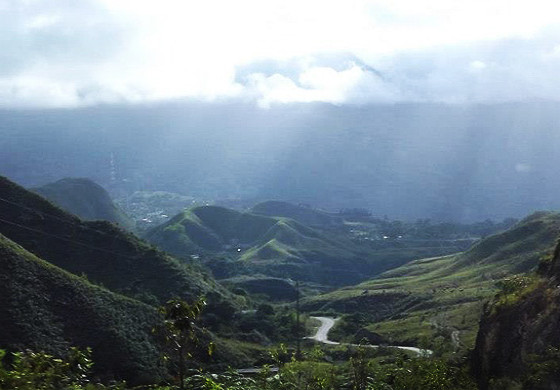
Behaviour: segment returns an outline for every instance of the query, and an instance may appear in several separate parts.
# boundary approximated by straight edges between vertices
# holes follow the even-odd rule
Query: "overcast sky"
[[[494,102],[545,99],[560,100],[560,5],[550,0],[519,1],[515,0],[346,0],[342,1],[286,0],[157,0],[0,0],[0,107],[71,107],[103,103],[142,102],[181,98],[209,100],[239,99],[255,102],[263,107],[278,103],[319,101],[346,104],[378,102]]]

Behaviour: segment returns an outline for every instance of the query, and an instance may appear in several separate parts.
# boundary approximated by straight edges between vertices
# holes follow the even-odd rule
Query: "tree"
[[[178,370],[180,389],[184,390],[185,365],[187,357],[192,357],[192,351],[197,341],[196,322],[206,304],[205,300],[201,298],[191,304],[181,299],[174,299],[167,301],[159,310],[163,317],[164,331],[165,339],[176,354],[178,359]],[[211,352],[211,346],[208,351]]]

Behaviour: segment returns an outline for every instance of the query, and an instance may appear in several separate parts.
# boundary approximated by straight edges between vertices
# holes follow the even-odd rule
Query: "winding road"
[[[310,317],[313,319],[317,320],[321,322],[321,324],[318,328],[316,334],[307,338],[326,344],[334,345],[338,345],[341,343],[328,340],[328,333],[335,324],[338,319],[327,317]]]
[[[328,333],[335,324],[338,319],[333,318],[329,317],[317,317],[313,316],[309,317],[316,320],[320,322],[320,325],[314,335],[306,338],[326,344],[333,345],[342,345],[359,346],[359,344],[341,343],[332,341],[328,339]],[[420,355],[431,355],[433,351],[414,347],[402,346],[383,346],[389,348],[393,348],[410,351],[414,352]],[[360,346],[374,348],[378,348],[380,345],[360,345]]]

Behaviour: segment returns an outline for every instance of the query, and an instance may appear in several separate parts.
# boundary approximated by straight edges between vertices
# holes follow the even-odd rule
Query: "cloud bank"
[[[181,98],[205,100],[240,99],[257,102],[261,106],[298,102],[327,102],[338,104],[417,102],[478,103],[560,98],[560,79],[555,75],[560,66],[560,25],[556,24],[556,3],[546,0],[536,0],[530,3],[513,1],[401,0],[306,1],[280,0],[261,1],[245,0],[234,2],[211,0],[205,2],[121,0],[81,0],[77,1],[7,0],[0,4],[0,107],[69,107],[100,104],[145,102]]]

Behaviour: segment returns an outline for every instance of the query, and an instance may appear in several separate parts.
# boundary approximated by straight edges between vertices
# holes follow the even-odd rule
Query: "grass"
[[[531,271],[537,266],[539,259],[553,250],[560,230],[560,213],[539,213],[524,220],[511,229],[483,240],[467,252],[454,255],[416,260],[386,272],[371,280],[314,297],[305,298],[302,303],[303,309],[311,311],[347,313],[364,312],[369,321],[365,328],[380,334],[395,343],[414,345],[430,340],[433,348],[438,337],[445,339],[449,348],[473,347],[483,303],[498,292],[497,282],[508,276]]]
[[[196,254],[210,259],[207,263],[219,275],[227,277],[238,276],[242,274],[262,274],[273,277],[296,279],[309,283],[317,283],[328,286],[337,286],[353,284],[417,258],[426,257],[449,252],[451,248],[427,247],[396,242],[375,246],[350,240],[345,230],[312,228],[284,216],[273,216],[237,211],[215,206],[194,207],[179,214],[166,223],[147,232],[145,238],[161,248],[179,257],[186,258]],[[220,262],[220,270],[214,267],[212,257],[227,257],[233,261]],[[317,213],[303,208],[303,215],[324,220]],[[279,207],[277,202],[272,202],[272,209],[266,205],[269,213]],[[292,215],[292,210],[282,210],[284,215]]]

